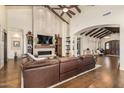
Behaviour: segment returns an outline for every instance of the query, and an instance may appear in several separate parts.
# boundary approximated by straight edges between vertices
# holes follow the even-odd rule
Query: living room
[[[123,12],[124,6],[104,5],[105,6],[91,5],[38,5],[40,6],[32,5],[1,5],[0,8],[0,43],[0,47],[1,55],[0,53],[1,82],[0,87],[23,87],[27,88],[32,87],[89,87],[124,87],[124,83],[121,79],[124,77],[122,74],[119,80],[121,81],[115,82],[118,83],[114,85],[115,81],[114,76],[118,74],[113,71],[115,69],[117,72],[119,68],[119,71],[123,74],[124,63],[122,61],[123,57],[120,53],[120,48],[123,53],[123,43],[120,47],[119,41],[121,44],[120,36],[122,40],[124,37],[122,36],[123,32],[123,23],[122,19],[124,14]],[[95,74],[103,76],[102,80],[96,78]],[[5,76],[6,69],[8,69],[9,73]],[[85,51],[89,51],[93,53],[85,54]],[[107,83],[104,79],[109,80],[113,80]],[[80,81],[79,77],[80,78],[84,78],[84,81]],[[7,77],[13,78],[10,81]],[[27,61],[26,57],[31,58]],[[6,41],[5,36],[8,36]],[[107,42],[111,40],[113,42]],[[45,67],[50,69],[44,69]],[[39,68],[41,70],[35,70]],[[100,71],[103,74],[99,74]],[[114,72],[116,74],[110,74]],[[10,73],[13,76],[9,76]],[[110,70],[113,72],[109,73]],[[21,62],[23,64],[20,66]],[[23,69],[20,74],[21,69]],[[33,62],[29,62],[33,60]],[[113,68],[111,69],[111,65]],[[38,78],[43,77],[40,79]],[[93,80],[96,79],[96,81]]]

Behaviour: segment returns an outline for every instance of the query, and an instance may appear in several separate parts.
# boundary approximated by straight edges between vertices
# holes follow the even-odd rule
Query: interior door
[[[77,38],[77,55],[80,55],[81,53],[81,44],[80,46],[81,42],[81,38]]]
[[[7,62],[7,33],[4,32],[4,64],[8,63]]]
[[[105,52],[106,54],[115,55],[119,55],[120,51],[120,49],[119,40],[112,40],[105,43]]]
[[[105,54],[110,54],[110,42],[106,42],[105,45]]]

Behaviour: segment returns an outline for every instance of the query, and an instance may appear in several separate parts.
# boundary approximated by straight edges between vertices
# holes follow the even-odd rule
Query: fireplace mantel
[[[37,45],[36,44],[34,49],[34,54],[37,54],[39,57],[49,57],[49,56],[55,56],[55,46],[54,45],[41,45],[41,44],[37,44]],[[45,53],[43,54],[43,53]],[[48,52],[49,52],[49,53]],[[48,53],[48,54],[47,54]],[[40,54],[41,54],[41,55]]]
[[[42,44],[39,44],[35,45],[35,48],[56,48],[54,47],[56,46],[52,45],[47,44],[49,45],[45,44],[44,45]]]

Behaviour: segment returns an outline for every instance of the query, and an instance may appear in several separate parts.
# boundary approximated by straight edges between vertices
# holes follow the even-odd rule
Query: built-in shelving
[[[56,40],[55,45],[55,52],[57,56],[61,57],[62,55],[62,38],[58,35],[60,34],[57,35],[56,33],[55,38],[55,42]]]
[[[70,37],[66,37],[66,56],[69,56],[70,54]]]
[[[29,53],[33,54],[33,35],[30,31],[26,34],[27,40],[27,53]]]

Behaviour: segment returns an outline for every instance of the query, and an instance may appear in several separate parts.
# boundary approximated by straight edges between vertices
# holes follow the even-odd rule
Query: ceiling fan
[[[71,19],[72,17],[72,15],[77,15],[70,9],[75,8],[80,14],[81,11],[78,7],[77,5],[72,5],[68,6],[64,5],[59,5],[58,4],[59,8],[53,8],[51,9],[62,10],[62,14],[61,12],[60,16],[64,16],[62,15],[67,14]]]

